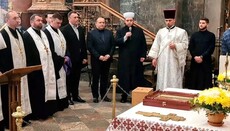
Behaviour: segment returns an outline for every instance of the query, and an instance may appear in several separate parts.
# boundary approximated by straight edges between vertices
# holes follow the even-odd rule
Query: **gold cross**
[[[47,47],[44,45],[45,46],[44,48],[46,51],[48,55],[48,51],[49,52]]]
[[[23,52],[21,47],[20,44],[19,40],[17,39],[15,39],[15,40],[17,44],[16,45],[18,46],[20,54],[23,56]]]

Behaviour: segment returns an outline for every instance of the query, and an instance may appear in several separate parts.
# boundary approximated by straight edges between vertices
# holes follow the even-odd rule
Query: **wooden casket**
[[[180,92],[164,91],[156,91],[146,96],[145,97],[143,100],[143,105],[152,106],[168,108],[178,109],[183,110],[189,110],[193,107],[190,101],[199,94],[182,93]]]

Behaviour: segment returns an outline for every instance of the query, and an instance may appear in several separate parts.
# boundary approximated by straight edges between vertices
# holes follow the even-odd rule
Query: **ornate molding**
[[[65,0],[34,0],[32,1],[32,5],[28,10],[29,12],[34,11],[66,11],[70,10],[65,6]]]

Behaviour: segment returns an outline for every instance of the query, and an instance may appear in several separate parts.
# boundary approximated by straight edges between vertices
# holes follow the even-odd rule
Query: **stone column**
[[[225,0],[205,0],[204,16],[210,19],[208,30],[214,33],[216,37],[217,41],[216,43],[216,47],[213,54],[215,58],[215,69],[218,69],[219,67],[219,56],[221,52],[220,45],[221,47],[220,41],[222,34],[224,30],[224,23],[225,17],[224,19],[225,4]],[[221,27],[223,28],[220,28]]]
[[[218,28],[221,27],[225,27],[224,26],[224,16],[225,4],[224,0],[205,0],[205,2],[204,17],[205,17],[209,18],[210,22],[209,25],[208,30],[212,32],[216,35],[217,38],[218,36]],[[223,32],[223,28],[222,29]]]

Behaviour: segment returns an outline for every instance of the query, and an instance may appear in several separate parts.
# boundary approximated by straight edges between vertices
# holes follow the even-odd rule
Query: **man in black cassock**
[[[0,40],[1,45],[0,54],[0,72],[3,73],[10,70],[14,68],[21,68],[26,67],[26,56],[24,48],[24,44],[22,36],[18,30],[17,27],[19,26],[20,22],[20,18],[17,12],[13,11],[9,11],[6,15],[6,26],[1,30],[1,34],[2,36]],[[0,130],[2,130],[2,123],[7,129],[9,126],[9,106],[10,106],[8,102],[9,100],[8,91],[8,84],[4,85],[1,85],[1,92],[2,104],[3,118],[4,118],[2,122],[0,122],[1,128]],[[29,99],[28,88],[27,77],[25,76],[21,78],[21,84],[20,82],[21,88],[21,100],[22,106],[21,104],[22,109],[26,114],[27,115],[31,113],[30,101]],[[6,47],[2,49],[2,43],[6,43]],[[28,117],[25,118],[28,120]]]
[[[57,87],[57,100],[50,101],[50,104],[52,109],[53,113],[57,111],[61,111],[68,107],[67,95],[66,82],[66,74],[63,66],[66,60],[65,61],[66,47],[66,42],[64,37],[59,28],[61,28],[60,27],[62,23],[62,17],[59,13],[56,13],[52,14],[51,20],[49,24],[45,29],[44,31],[49,41],[50,48],[52,52],[52,56],[54,64],[55,72]]]
[[[45,119],[53,113],[48,107],[50,107],[49,104],[49,100],[56,100],[56,80],[53,61],[52,58],[52,53],[49,46],[49,42],[47,37],[43,31],[41,30],[42,28],[42,16],[38,15],[39,14],[35,14],[30,17],[30,21],[31,27],[27,29],[27,31],[23,34],[25,43],[25,46],[27,61],[28,66],[37,65],[42,65],[42,70],[36,71],[33,72],[28,75],[28,79],[30,98],[31,105],[32,109],[32,113],[31,118],[34,119]]]
[[[215,46],[215,36],[211,31],[210,33],[207,29],[209,23],[209,19],[205,18],[201,18],[199,22],[199,31],[192,34],[189,44],[189,50],[192,57],[191,61],[190,70],[190,77],[189,86],[188,88],[199,90],[203,90],[212,87],[212,70],[213,68],[211,56],[214,50]]]
[[[144,79],[143,70],[144,72],[143,63],[146,57],[146,53],[147,49],[146,40],[143,32],[140,28],[133,26],[134,20],[134,13],[132,12],[126,12],[125,14],[124,12],[125,22],[125,27],[122,28],[117,31],[116,37],[115,39],[119,48],[118,69],[118,71],[119,85],[127,92],[122,94],[122,97],[121,102],[123,103],[127,102],[127,94],[125,93],[129,93],[129,91],[134,89],[138,86],[139,86],[143,85]]]

